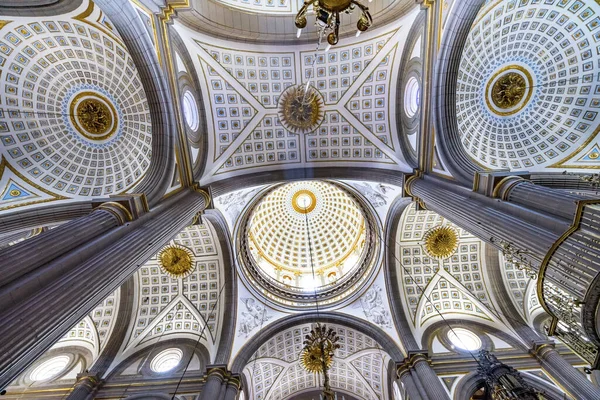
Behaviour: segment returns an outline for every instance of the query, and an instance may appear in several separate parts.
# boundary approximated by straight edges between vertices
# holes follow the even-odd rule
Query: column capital
[[[193,190],[203,196],[205,200],[205,209],[213,206],[212,201],[212,196],[210,192],[210,188],[202,186],[201,187],[199,183],[195,183],[192,187]]]
[[[77,374],[76,382],[74,387],[78,387],[82,386],[92,390],[96,388],[102,383],[102,379],[101,379],[96,375],[85,372],[83,373]]]
[[[516,184],[522,181],[526,181],[530,176],[528,172],[512,172],[509,170],[498,170],[500,171],[482,172],[475,172],[472,191],[489,197],[500,198],[506,201],[506,197],[512,187]]]
[[[207,378],[212,377],[210,376],[218,377],[222,380],[227,379],[231,376],[231,372],[227,369],[227,365],[215,364],[211,365],[208,365],[206,369],[206,374]]]
[[[123,196],[110,196],[106,199],[96,199],[91,203],[95,210],[103,210],[107,211],[116,217],[120,225],[133,221],[149,211],[148,203],[144,194],[134,194]]]
[[[547,340],[540,340],[538,341],[534,341],[533,340],[531,349],[529,351],[532,355],[541,357],[545,353],[550,350],[554,350],[555,348],[555,343],[551,341]]]

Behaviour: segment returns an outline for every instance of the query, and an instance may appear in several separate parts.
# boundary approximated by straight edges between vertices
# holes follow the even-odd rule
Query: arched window
[[[70,357],[66,355],[61,355],[50,359],[45,361],[35,368],[30,375],[30,378],[34,381],[46,381],[56,377],[63,372],[68,365],[70,361]]]
[[[417,79],[413,75],[408,81],[405,88],[404,97],[404,106],[405,112],[408,117],[413,117],[419,109],[420,103],[420,85]]]
[[[191,92],[188,89],[183,95],[183,112],[185,121],[189,128],[193,130],[197,130],[199,123],[199,114],[195,98]]]
[[[454,328],[448,332],[447,337],[454,347],[463,350],[467,351],[472,352],[479,350],[482,346],[482,342],[478,335],[471,331],[467,329],[461,328]]]

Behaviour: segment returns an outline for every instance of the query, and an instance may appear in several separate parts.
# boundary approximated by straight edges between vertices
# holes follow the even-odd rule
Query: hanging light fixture
[[[340,13],[350,14],[356,7],[360,8],[362,13],[357,23],[357,36],[362,32],[366,31],[372,24],[372,18],[367,7],[363,5],[357,0],[305,0],[303,5],[295,17],[295,24],[298,29],[298,38],[301,33],[301,29],[305,28],[307,24],[307,13],[310,6],[312,5],[316,18],[316,24],[318,28],[320,39],[327,34],[327,42],[331,45],[337,44],[339,40]]]
[[[328,371],[333,362],[334,352],[341,347],[338,342],[340,338],[334,330],[318,323],[316,326],[309,334],[305,336],[304,347],[300,356],[300,362],[304,369],[312,373],[318,373],[323,375],[323,391],[321,396],[322,400],[333,400],[337,397],[331,387],[329,381]]]
[[[479,364],[478,371],[479,375],[485,380],[486,389],[494,400],[540,400],[548,398],[544,394],[537,391],[527,384],[518,371],[501,362],[492,354],[485,350],[479,352],[478,360]]]

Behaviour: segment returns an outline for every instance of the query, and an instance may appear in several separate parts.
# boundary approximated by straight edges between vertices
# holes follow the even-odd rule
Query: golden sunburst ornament
[[[313,373],[326,373],[333,363],[334,351],[340,348],[339,339],[336,332],[332,329],[327,329],[325,325],[318,324],[315,328],[311,330],[310,334],[305,336],[304,347],[300,356],[300,363],[306,371]]]
[[[176,278],[184,277],[190,274],[194,270],[193,257],[193,253],[188,249],[179,245],[170,245],[162,249],[158,254],[158,261],[160,266],[163,271]]]
[[[297,85],[287,88],[280,96],[278,106],[278,117],[284,127],[290,132],[300,134],[306,134],[316,130],[323,120],[324,116],[324,102],[320,93],[313,87],[306,85]]]
[[[458,238],[458,234],[456,230],[450,226],[436,226],[428,231],[424,236],[425,250],[430,257],[438,259],[445,259],[451,256],[457,250],[459,241]]]

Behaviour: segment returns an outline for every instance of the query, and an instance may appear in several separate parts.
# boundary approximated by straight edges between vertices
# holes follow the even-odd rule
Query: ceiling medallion
[[[492,75],[486,87],[486,102],[490,110],[494,113],[500,116],[510,116],[522,110],[528,103],[533,93],[533,80],[530,72],[523,67],[518,65],[510,65],[502,68]]]
[[[112,137],[117,130],[118,124],[118,115],[116,109],[110,100],[98,93],[90,91],[81,92],[71,100],[69,113],[71,122],[76,130],[84,137],[89,140],[96,141],[103,141]]]
[[[316,20],[315,24],[318,28],[319,32],[319,42],[327,33],[327,41],[330,45],[334,45],[338,43],[339,39],[340,13],[344,12],[349,15],[357,6],[361,9],[362,14],[357,23],[357,35],[366,30],[372,25],[372,18],[367,7],[356,0],[305,0],[303,5],[295,17],[295,26],[299,29],[298,36],[302,29],[306,27],[307,23],[306,15],[310,6],[312,5]]]
[[[292,197],[292,206],[296,212],[300,213],[305,214],[309,213],[314,210],[317,204],[317,199],[314,193],[309,190],[303,189],[296,192]]]
[[[313,87],[306,85],[295,85],[284,90],[280,96],[278,106],[278,113],[279,119],[284,127],[290,132],[298,134],[306,134],[315,131],[321,123],[324,117],[324,102],[320,93]]]
[[[425,250],[430,257],[438,259],[445,259],[451,256],[458,249],[458,234],[456,230],[449,226],[436,226],[428,231],[424,236]]]
[[[194,270],[193,259],[193,253],[188,249],[182,246],[176,245],[170,245],[162,249],[158,254],[158,261],[162,270],[175,278],[184,277],[190,274]]]

